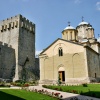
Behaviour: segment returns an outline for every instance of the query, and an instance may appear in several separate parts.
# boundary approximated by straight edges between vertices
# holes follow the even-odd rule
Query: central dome
[[[78,26],[83,25],[88,25],[90,23],[86,22],[82,22],[78,24],[80,25]]]

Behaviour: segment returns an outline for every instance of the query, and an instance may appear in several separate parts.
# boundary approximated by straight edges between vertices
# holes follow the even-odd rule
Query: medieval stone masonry
[[[12,46],[5,43],[3,44],[1,41],[0,43],[0,78],[4,79],[8,79],[9,80],[10,79],[11,81],[15,74],[15,67],[16,63],[15,58],[15,50],[11,47]]]
[[[41,52],[39,56],[40,64],[40,84],[57,84],[60,80],[62,83],[69,84],[73,84],[71,83],[77,84],[81,83],[98,82],[100,81],[100,44],[95,37],[94,32],[94,28],[88,22],[84,22],[82,19],[82,22],[75,28],[69,25],[62,31],[62,38],[59,38],[56,40],[49,46]]]
[[[17,15],[17,16],[12,17],[5,20],[0,21],[0,42],[1,40],[2,44],[0,44],[0,78],[6,79],[10,79],[14,81],[18,80],[22,80],[29,81],[35,79],[35,76],[36,78],[34,71],[35,73],[35,24],[31,22],[27,19],[21,15]],[[7,46],[5,45],[9,45],[9,47]]]
[[[3,79],[13,81],[19,80],[28,81],[39,79],[39,75],[40,75],[40,79],[39,83],[42,84],[56,84],[60,81],[63,83],[67,84],[74,83],[80,83],[99,82],[100,80],[100,45],[99,41],[95,38],[94,29],[89,23],[82,20],[82,22],[75,28],[69,25],[62,31],[62,38],[59,38],[56,40],[49,46],[40,53],[39,58],[35,58],[35,24],[31,22],[27,19],[21,15],[19,15],[0,21],[0,79]]]

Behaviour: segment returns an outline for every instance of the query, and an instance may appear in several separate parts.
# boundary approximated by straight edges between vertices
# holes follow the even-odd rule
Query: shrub
[[[23,83],[23,80],[16,80],[15,83]]]
[[[55,93],[54,95],[57,97],[59,97],[60,93]]]
[[[5,83],[1,82],[0,85],[0,87],[10,87],[10,84]]]
[[[63,98],[62,94],[61,96],[60,94],[60,98]]]
[[[81,90],[80,95],[83,95],[83,92]]]
[[[87,83],[83,83],[82,86],[84,87],[88,87]]]
[[[24,87],[28,87],[29,85],[30,84],[26,83],[25,82]]]
[[[77,93],[77,91],[76,90],[72,90],[72,93]]]
[[[59,90],[62,91],[62,90],[61,86]]]
[[[47,86],[46,85],[42,85],[42,87],[47,88]]]
[[[15,86],[21,86],[21,83],[16,83]]]
[[[58,88],[56,88],[53,90],[58,90]]]
[[[4,83],[0,83],[0,87],[4,87],[6,85]]]

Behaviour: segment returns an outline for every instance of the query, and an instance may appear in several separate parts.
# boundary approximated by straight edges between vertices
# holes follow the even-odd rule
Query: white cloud
[[[96,5],[97,10],[100,10],[100,2],[97,2]]]
[[[75,0],[76,5],[77,4],[81,3],[81,0]]]

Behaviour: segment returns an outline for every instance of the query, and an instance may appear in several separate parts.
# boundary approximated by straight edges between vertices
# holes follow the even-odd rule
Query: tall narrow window
[[[0,55],[1,53],[1,47],[0,49]]]
[[[70,40],[72,40],[72,32],[70,32]]]
[[[95,74],[95,79],[96,77],[96,72]]]
[[[63,56],[63,49],[60,47],[58,50],[59,56]]]

